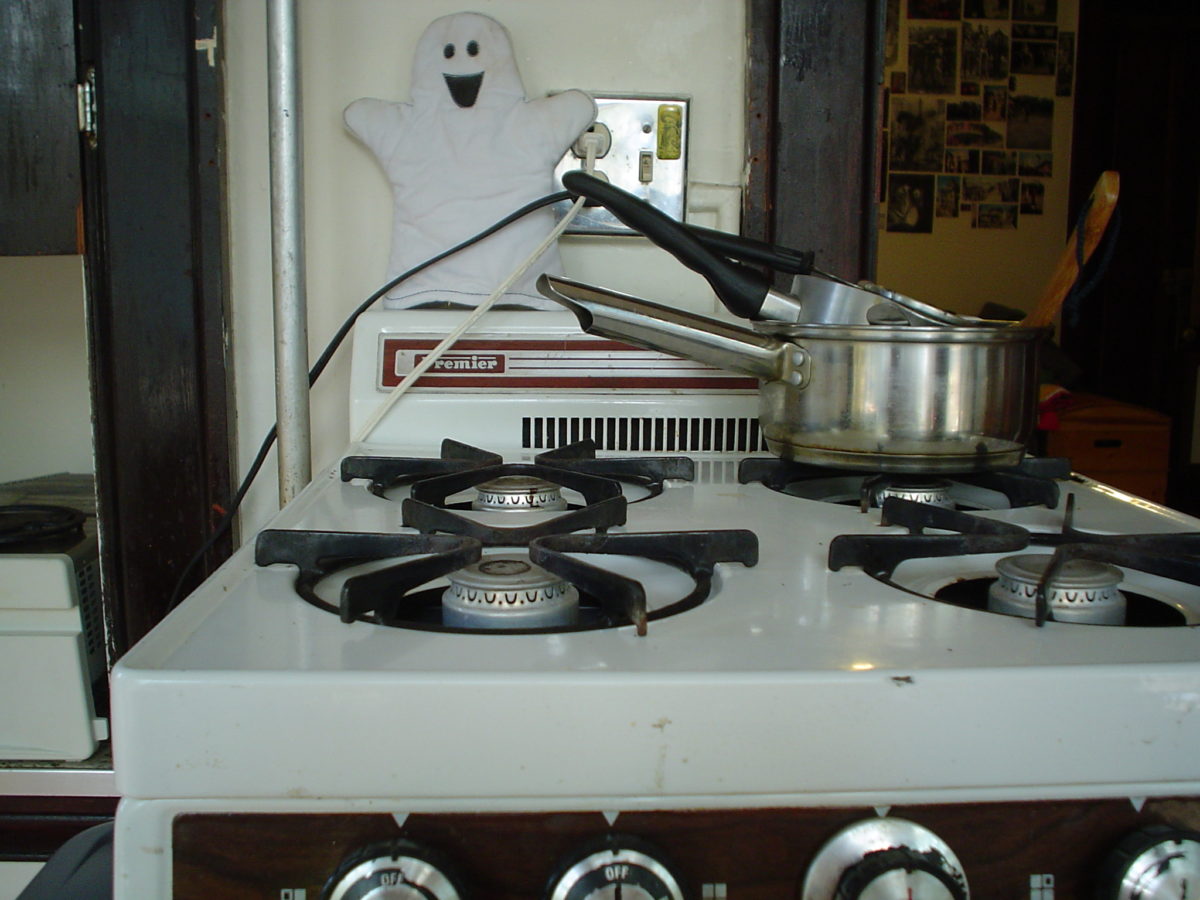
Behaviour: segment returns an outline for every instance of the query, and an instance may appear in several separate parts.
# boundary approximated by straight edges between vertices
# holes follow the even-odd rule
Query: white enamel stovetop
[[[431,803],[459,798],[542,807],[588,798],[610,804],[670,800],[681,804],[836,803],[869,794],[878,803],[911,799],[1192,793],[1200,790],[1200,633],[1194,628],[1109,628],[1032,622],[944,605],[877,583],[858,569],[826,570],[828,543],[838,533],[879,531],[879,515],[778,494],[758,484],[738,485],[732,460],[701,465],[696,482],[670,482],[661,496],[630,505],[626,531],[750,528],[760,541],[758,565],[719,564],[712,598],[696,610],[652,623],[643,638],[630,628],[556,635],[452,635],[343,623],[293,596],[291,566],[255,567],[247,546],[121,661],[113,676],[118,788],[128,797],[348,798],[405,797]],[[277,528],[388,531],[399,529],[399,506],[331,473],[324,473],[272,523]],[[1096,485],[1066,483],[1077,499],[1076,526],[1097,531],[1200,530],[1194,520]],[[1039,507],[986,514],[1042,530],[1057,526],[1061,512]],[[667,582],[650,595],[673,599],[687,592],[688,578],[668,569]]]

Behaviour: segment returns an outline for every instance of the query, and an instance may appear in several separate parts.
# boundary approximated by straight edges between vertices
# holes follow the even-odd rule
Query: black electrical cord
[[[532,201],[473,236],[423,262],[390,280],[371,295],[356,308],[333,336],[309,372],[308,381],[311,388],[323,372],[359,317],[384,295],[399,284],[440,261],[486,238],[532,212],[561,201],[575,199],[569,191],[559,191]],[[262,467],[277,437],[277,423],[271,427],[246,475],[213,532],[184,568],[171,595],[167,610],[174,609],[182,599],[184,586],[190,574],[217,541],[229,528],[249,489]]]

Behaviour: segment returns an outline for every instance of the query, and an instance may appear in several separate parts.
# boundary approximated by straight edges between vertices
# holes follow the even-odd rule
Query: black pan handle
[[[600,203],[625,225],[643,234],[657,245],[670,252],[684,265],[705,277],[723,304],[735,315],[746,318],[756,318],[770,288],[766,277],[753,268],[723,259],[712,252],[689,229],[634,195],[579,170],[566,172],[562,179],[564,187],[572,193]]]
[[[814,251],[800,251],[684,222],[684,227],[711,251],[732,259],[750,262],[790,274],[809,275],[813,269],[815,257]]]

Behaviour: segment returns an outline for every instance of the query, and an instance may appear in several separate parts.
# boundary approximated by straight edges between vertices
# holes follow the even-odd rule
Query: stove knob
[[[346,857],[327,882],[322,892],[322,900],[433,900],[465,900],[468,896],[439,853],[403,838],[365,846]]]
[[[962,900],[966,897],[962,881],[944,866],[943,859],[930,859],[905,847],[872,852],[859,863],[844,872],[837,886],[836,900],[928,900]]]
[[[630,836],[611,835],[583,847],[564,862],[551,880],[544,900],[684,900],[685,895],[680,880],[663,860],[660,851],[645,842]]]
[[[1100,875],[1097,900],[1182,900],[1200,895],[1200,832],[1177,829],[1162,824],[1144,828],[1126,837],[1110,855]]]
[[[819,851],[806,874],[802,894],[803,900],[969,900],[969,889],[959,861],[948,845],[929,830],[909,821],[895,818],[877,818],[856,823],[838,833]]]

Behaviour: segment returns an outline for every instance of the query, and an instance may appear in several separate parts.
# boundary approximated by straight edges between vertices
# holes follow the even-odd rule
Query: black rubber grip
[[[781,272],[792,274],[807,275],[811,273],[815,258],[814,251],[801,251],[691,224],[684,224],[685,228],[713,252],[734,259],[766,266]]]
[[[746,318],[756,318],[770,286],[765,276],[753,268],[723,259],[712,252],[688,228],[634,195],[576,169],[567,173],[562,178],[564,187],[572,193],[599,202],[624,224],[641,233],[657,245],[673,254],[681,263],[705,277],[723,304],[735,315]]]

